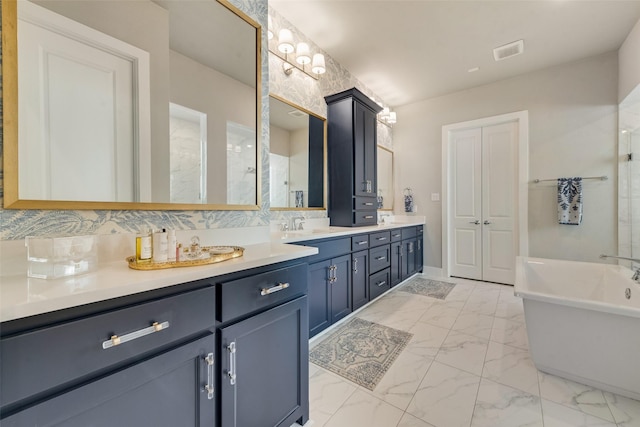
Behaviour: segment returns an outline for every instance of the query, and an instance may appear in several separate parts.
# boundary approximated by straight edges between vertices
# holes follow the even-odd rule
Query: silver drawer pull
[[[379,283],[376,285],[379,287],[386,285],[386,281],[383,281]]]
[[[139,338],[153,333],[158,332],[169,327],[169,321],[159,323],[155,322],[150,326],[146,328],[127,334],[121,336],[113,335],[109,340],[102,342],[102,348],[107,349]]]
[[[227,375],[229,379],[230,385],[236,385],[236,343],[232,342],[228,345],[227,349],[229,353],[229,369]]]
[[[357,242],[358,245],[363,245],[367,244],[367,241],[366,240],[364,241]]]
[[[279,283],[279,284],[270,288],[263,288],[261,291],[261,296],[265,296],[285,289],[289,287],[291,285],[288,283]]]
[[[207,393],[208,400],[212,400],[214,397],[214,367],[213,369],[214,361],[214,357],[213,353],[209,353],[204,359],[204,360],[207,365],[207,383],[204,388]]]
[[[382,257],[377,257],[376,259],[377,261],[386,260],[386,256],[380,256]]]
[[[362,204],[365,206],[373,206],[373,203],[371,202],[366,202]]]
[[[379,241],[383,241],[387,239],[386,237],[378,237],[377,240]]]
[[[363,217],[365,219],[373,219],[373,216],[372,215],[368,215]]]
[[[393,235],[391,236],[393,237],[401,237],[401,234],[395,234]]]

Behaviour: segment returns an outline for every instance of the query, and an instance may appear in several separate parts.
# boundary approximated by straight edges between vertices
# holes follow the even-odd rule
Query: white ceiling
[[[536,70],[618,49],[640,17],[640,1],[594,0],[539,0],[533,1],[505,0],[499,1],[411,0],[269,0],[269,5],[290,22],[378,96],[394,107],[477,86]],[[524,39],[524,54],[498,62],[493,59],[493,48],[518,40]],[[481,68],[472,74],[466,70],[474,67]]]

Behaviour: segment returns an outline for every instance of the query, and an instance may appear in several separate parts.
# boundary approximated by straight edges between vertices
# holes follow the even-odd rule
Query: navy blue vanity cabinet
[[[365,305],[369,302],[369,288],[368,284],[369,278],[369,251],[363,250],[352,254],[352,307],[354,311]]]
[[[401,282],[402,282],[402,270],[403,250],[403,246],[401,241],[397,241],[390,244],[391,251],[390,274],[391,287],[395,286]]]
[[[308,273],[309,323],[309,335],[312,337],[352,312],[352,237],[327,239],[299,242],[295,244],[318,248],[319,253],[307,258],[309,264]],[[353,242],[357,247],[359,242]]]
[[[415,268],[416,272],[422,272],[424,263],[424,227],[421,225],[416,227],[417,236],[416,237],[416,253]]]
[[[328,145],[329,215],[332,226],[356,226],[375,225],[377,221],[376,195],[377,191],[376,176],[377,172],[376,143],[377,122],[375,118],[381,107],[357,89],[353,88],[325,98],[328,106],[328,132],[327,139]]]
[[[214,389],[216,376],[215,289],[208,281],[199,281],[171,287],[3,323],[0,344],[0,365],[2,376],[0,387],[1,416],[0,424],[4,426],[135,426],[216,426],[216,394]]]
[[[308,375],[308,340],[307,263],[256,269],[219,278],[217,289],[219,329],[218,359],[220,368],[218,384],[219,404],[219,427],[288,427],[296,422],[303,425],[309,418]]]

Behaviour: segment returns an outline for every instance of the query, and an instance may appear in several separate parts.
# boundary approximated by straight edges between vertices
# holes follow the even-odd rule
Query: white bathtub
[[[516,267],[515,294],[523,299],[527,332],[531,356],[537,368],[542,371],[632,398],[640,400],[640,285],[631,280],[632,270],[614,265],[522,257],[518,257]],[[630,299],[624,294],[630,292]]]

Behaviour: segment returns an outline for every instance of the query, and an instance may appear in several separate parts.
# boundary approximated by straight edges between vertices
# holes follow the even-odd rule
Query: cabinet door
[[[330,282],[331,323],[338,321],[352,312],[351,299],[351,255],[344,256],[332,259],[332,270]]]
[[[395,242],[391,244],[391,255],[390,272],[390,276],[391,286],[394,286],[398,284],[402,281],[402,265],[403,255],[402,257],[403,246],[401,242]]]
[[[411,238],[413,239],[402,240],[403,250],[402,275],[403,280],[415,273],[416,246],[416,238]]]
[[[221,374],[219,392],[221,398],[220,411],[220,427],[288,427],[297,422],[302,425],[308,420],[309,409],[308,386],[308,342],[307,297],[304,296],[237,323],[221,329],[220,356]]]
[[[310,264],[308,268],[308,290],[309,312],[309,335],[312,337],[326,328],[331,325],[330,299],[331,295],[330,290],[329,276],[330,272],[331,261],[327,261]]]
[[[424,254],[423,245],[423,239],[422,235],[419,235],[416,240],[416,248],[415,267],[415,271],[420,273],[423,269],[423,265],[424,261],[423,258]]]
[[[16,414],[8,416],[2,420],[2,427],[40,426],[90,427],[134,426],[138,427],[215,426],[214,368],[215,336],[210,333],[204,337],[158,355],[40,403]],[[208,384],[212,389],[211,395],[204,389]],[[41,360],[46,364],[46,350]]]
[[[354,311],[366,304],[369,300],[369,293],[368,278],[369,274],[368,267],[368,251],[366,250],[352,254],[352,307]]]
[[[375,195],[377,191],[376,186],[376,125],[375,114],[357,102],[354,102],[354,190],[354,196],[370,196]]]

